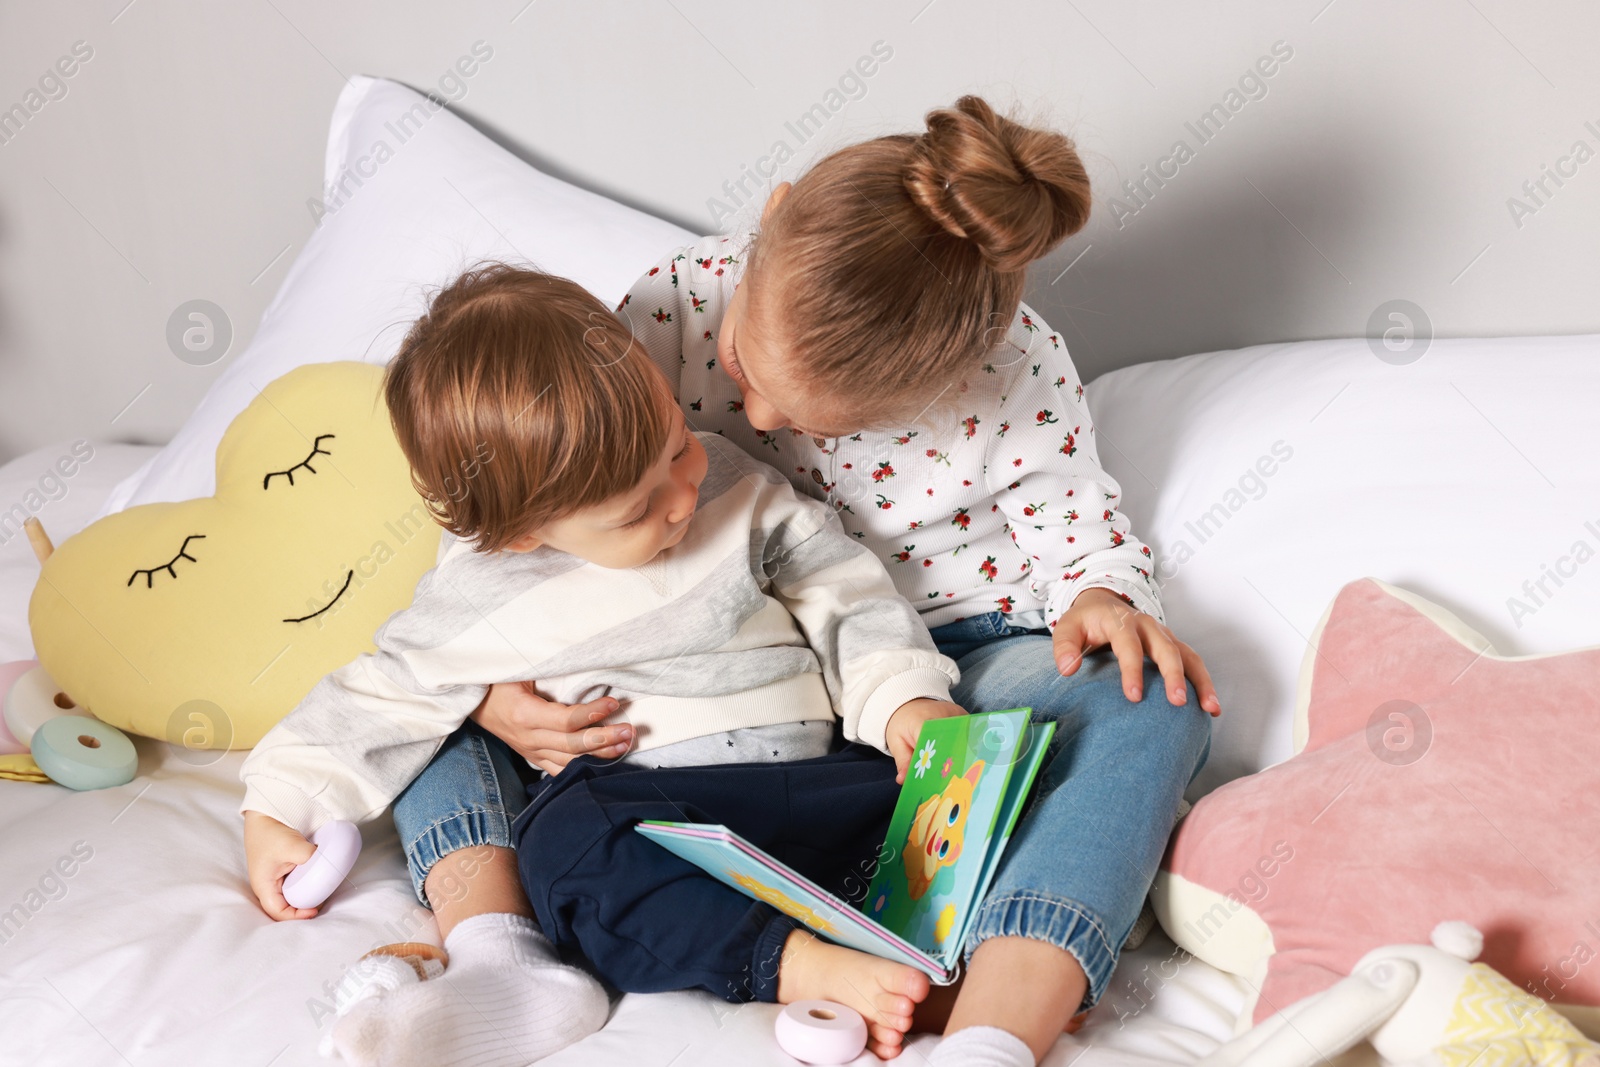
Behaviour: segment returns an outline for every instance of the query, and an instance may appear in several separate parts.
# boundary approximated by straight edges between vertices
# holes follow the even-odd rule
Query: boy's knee
[[[557,794],[537,801],[539,807],[531,816],[520,819],[512,834],[512,845],[520,858],[528,857],[521,865],[524,871],[549,869],[553,864],[537,862],[536,856],[567,857],[584,856],[602,839],[632,828],[616,825],[595,794],[593,781],[580,779],[563,786]]]
[[[522,840],[531,842],[555,834],[563,835],[585,823],[594,815],[596,805],[589,793],[589,782],[577,781],[563,788],[555,795],[538,802],[540,806],[531,819],[526,820],[521,829]],[[521,841],[513,843],[521,847]]]

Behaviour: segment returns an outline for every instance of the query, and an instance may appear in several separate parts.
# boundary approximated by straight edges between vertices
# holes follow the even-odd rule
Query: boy
[[[311,854],[306,838],[329,819],[372,820],[416,780],[496,682],[535,680],[552,700],[575,704],[602,692],[616,699],[638,738],[628,759],[653,769],[783,759],[782,769],[736,768],[753,804],[761,781],[778,782],[785,812],[841,803],[850,811],[816,810],[845,844],[879,842],[897,791],[888,761],[853,750],[829,755],[836,716],[846,737],[893,755],[902,774],[923,721],[963,712],[947,698],[957,673],[873,556],[848,538],[826,507],[798,496],[779,473],[687,425],[662,376],[612,313],[573,282],[499,264],[470,272],[437,296],[389,368],[385,395],[417,487],[447,532],[436,568],[420,581],[412,604],[379,629],[376,650],[327,677],[255,749],[242,767],[249,881],[273,918],[310,918],[282,901],[281,877]],[[704,987],[732,1000],[832,998],[861,1009],[879,1039],[897,1043],[928,984],[915,970],[816,941],[771,907],[751,903],[674,856],[634,851],[629,855],[674,863],[673,922],[641,925],[619,943],[602,915],[559,917],[560,941],[601,948],[600,973],[625,989]],[[509,1061],[542,1057],[598,1026],[594,990],[557,958],[525,910],[485,927],[477,914],[446,935],[451,986],[474,989],[484,1030],[515,1035]],[[415,1004],[365,1005],[361,1027],[341,1021],[339,1049],[357,1062],[437,1058],[472,1020],[446,1026],[440,991],[402,990]],[[622,859],[591,881],[601,912],[611,892],[630,914],[640,902]],[[510,865],[487,863],[473,900],[504,898]],[[515,938],[521,976],[491,975],[495,939]],[[539,851],[521,859],[524,876],[579,859]],[[381,981],[393,993],[408,969],[397,963]],[[725,928],[732,898],[746,913],[735,931]],[[431,821],[462,817],[446,803]],[[515,816],[521,797],[503,803]]]

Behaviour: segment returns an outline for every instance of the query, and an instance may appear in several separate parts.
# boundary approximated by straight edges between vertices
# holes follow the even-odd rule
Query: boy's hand
[[[897,769],[897,783],[904,782],[922,726],[927,720],[966,715],[967,711],[955,703],[924,698],[907,701],[894,712],[887,725],[886,732],[889,754],[893,756]]]
[[[310,859],[316,848],[295,830],[263,813],[248,809],[244,814],[244,837],[248,880],[263,910],[274,920],[309,919],[317,915],[317,909],[294,908],[287,903],[282,892],[283,879],[297,866]]]

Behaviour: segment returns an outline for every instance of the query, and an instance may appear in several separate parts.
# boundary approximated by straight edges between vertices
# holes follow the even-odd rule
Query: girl
[[[1027,266],[1086,224],[1090,182],[1069,138],[999,117],[981,98],[964,97],[952,108],[931,112],[924,133],[883,137],[838,151],[771,194],[754,237],[711,237],[667,257],[638,283],[620,309],[674,385],[688,419],[778,467],[800,489],[837,507],[848,532],[877,553],[963,675],[951,698],[974,713],[1023,706],[1058,725],[1049,758],[968,939],[966,975],[932,1062],[1033,1065],[1075,1014],[1100,1000],[1148,890],[1186,786],[1204,762],[1219,701],[1201,658],[1164,625],[1150,552],[1129,531],[1116,482],[1101,468],[1082,388],[1061,338],[1020,300]],[[476,719],[538,765],[556,771],[574,755],[620,756],[633,736],[627,724],[597,725],[616,709],[608,699],[568,708],[538,700],[531,686],[493,689]],[[873,1025],[871,1048],[883,1059],[897,1055],[903,1035],[894,1027]]]

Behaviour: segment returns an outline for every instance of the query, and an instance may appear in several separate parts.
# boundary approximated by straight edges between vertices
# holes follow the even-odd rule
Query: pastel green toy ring
[[[65,716],[52,719],[39,726],[33,735],[31,747],[34,760],[42,771],[57,783],[76,790],[92,790],[120,785],[131,781],[137,771],[137,752],[129,738],[119,730],[97,719],[84,716]]]

